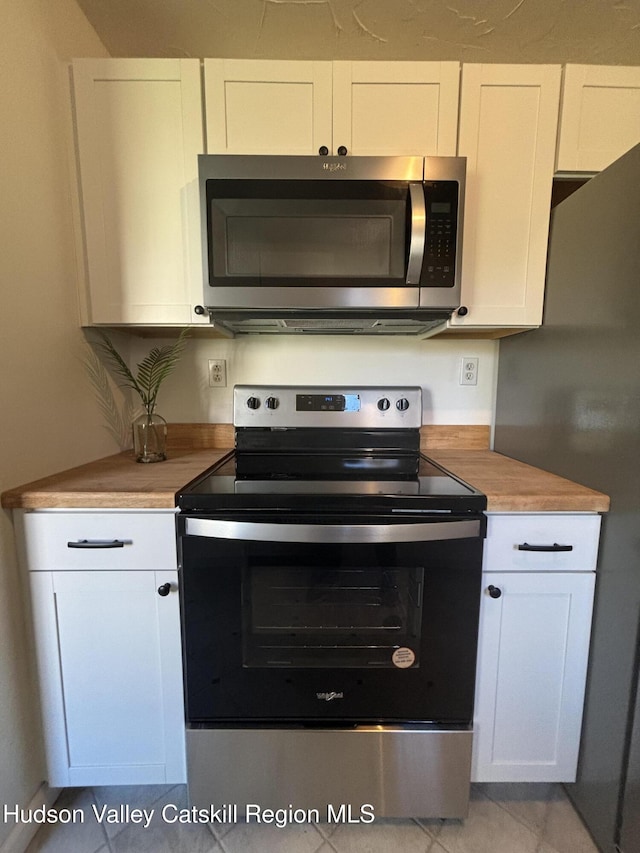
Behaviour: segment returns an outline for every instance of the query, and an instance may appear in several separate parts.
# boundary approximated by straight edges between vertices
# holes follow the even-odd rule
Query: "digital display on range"
[[[319,412],[323,411],[336,412],[344,411],[347,412],[356,412],[360,411],[360,396],[356,394],[296,394],[296,411],[308,411]]]

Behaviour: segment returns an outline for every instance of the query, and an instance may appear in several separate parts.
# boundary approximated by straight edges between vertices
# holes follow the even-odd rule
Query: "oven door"
[[[342,724],[421,721],[469,724],[472,717],[484,522],[478,518],[393,516],[373,519],[286,517],[254,517],[237,513],[223,517],[186,516],[179,519],[187,716],[190,723]]]

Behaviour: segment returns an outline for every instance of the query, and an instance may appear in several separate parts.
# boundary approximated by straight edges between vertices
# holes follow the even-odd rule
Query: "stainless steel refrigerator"
[[[500,340],[495,439],[495,450],[607,493],[611,498],[611,510],[603,519],[585,711],[577,782],[566,789],[601,850],[640,853],[640,694],[638,689],[640,596],[640,149],[639,145],[558,205],[553,211],[543,324],[540,329]]]

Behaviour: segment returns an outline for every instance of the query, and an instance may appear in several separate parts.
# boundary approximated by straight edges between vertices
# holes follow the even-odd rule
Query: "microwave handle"
[[[406,285],[419,285],[420,281],[425,249],[426,221],[426,212],[424,188],[423,183],[411,182],[409,186],[409,192],[411,208],[411,234],[406,279]]]

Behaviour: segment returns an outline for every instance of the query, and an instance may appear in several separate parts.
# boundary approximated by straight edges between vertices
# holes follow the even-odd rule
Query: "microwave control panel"
[[[453,287],[455,282],[458,205],[459,186],[457,181],[438,181],[425,183],[426,224],[425,239],[425,249],[421,281],[421,286]]]

